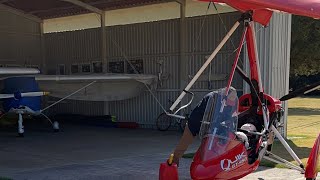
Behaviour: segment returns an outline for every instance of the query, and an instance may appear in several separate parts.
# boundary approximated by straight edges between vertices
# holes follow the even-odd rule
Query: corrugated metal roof
[[[90,11],[78,6],[71,3],[59,0],[2,0],[0,3],[13,8],[38,17],[42,19],[47,19],[60,17],[76,15],[81,14],[90,13]],[[174,0],[78,0],[95,7],[101,10],[108,10],[125,8],[138,6],[168,2],[169,2]]]

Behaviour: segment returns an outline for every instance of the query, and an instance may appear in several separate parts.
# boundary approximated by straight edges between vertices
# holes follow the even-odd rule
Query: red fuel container
[[[173,163],[172,164],[173,155],[174,154],[172,154],[168,162],[162,163],[160,164],[159,175],[159,180],[178,180],[178,169],[177,164]]]

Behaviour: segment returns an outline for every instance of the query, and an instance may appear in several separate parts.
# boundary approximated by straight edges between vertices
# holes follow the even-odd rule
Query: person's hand
[[[179,161],[180,159],[176,156],[174,156],[173,159],[173,163],[177,164],[178,167],[179,165]]]
[[[173,155],[172,153],[170,157],[167,161],[167,164],[170,165],[174,164],[173,163],[177,164],[178,167],[179,165],[179,158],[178,157]]]

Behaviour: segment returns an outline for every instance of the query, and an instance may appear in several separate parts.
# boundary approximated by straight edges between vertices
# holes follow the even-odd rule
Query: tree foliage
[[[315,20],[310,18],[299,16],[293,16],[292,21],[292,28],[291,57],[290,76],[299,76],[304,75],[306,76],[320,74],[320,20]]]

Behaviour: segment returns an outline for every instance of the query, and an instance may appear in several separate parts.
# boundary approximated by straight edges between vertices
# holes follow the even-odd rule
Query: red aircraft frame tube
[[[256,67],[258,75],[258,79],[259,91],[262,92],[264,91],[262,85],[261,71],[260,68],[259,58],[257,46],[256,39],[254,23],[252,20],[249,24],[249,28],[251,28],[251,33],[248,34],[248,35],[253,37],[253,39],[252,43],[254,51]]]
[[[260,70],[259,59],[257,47],[256,38],[255,32],[254,23],[255,22],[251,21],[248,26],[248,30],[246,38],[247,42],[248,55],[250,64],[250,70],[251,76],[250,74],[251,80],[255,80],[258,82],[259,90],[258,95],[264,92],[262,85],[261,71]],[[268,109],[264,103],[260,101],[262,109],[263,119],[265,128],[267,129],[269,126],[269,114]]]
[[[211,62],[224,45],[231,36],[239,26],[240,24],[240,22],[238,20],[231,29],[226,35],[221,42],[213,52],[204,64],[196,74],[190,82],[186,87],[185,89],[176,100],[172,106],[170,108],[171,111],[173,111],[179,103],[180,103],[182,99],[186,94],[186,92],[185,91],[188,91],[193,85],[206,68]]]
[[[315,142],[310,154],[308,160],[306,167],[305,176],[306,178],[315,179],[317,176],[317,168],[320,152],[320,132],[318,136],[318,137]]]
[[[241,38],[239,46],[237,50],[237,53],[235,58],[234,63],[232,67],[232,69],[228,82],[227,88],[225,94],[225,96],[227,96],[229,91],[229,89],[231,85],[232,80],[235,72],[236,66],[237,66],[240,55],[245,39],[248,27],[245,27],[244,31]]]

